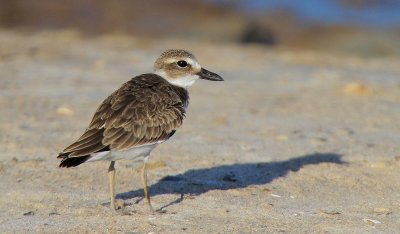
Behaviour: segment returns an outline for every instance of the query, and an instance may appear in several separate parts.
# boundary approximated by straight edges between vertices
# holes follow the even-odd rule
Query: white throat
[[[162,77],[172,84],[181,87],[186,88],[194,84],[195,82],[199,77],[198,75],[188,75],[177,78],[171,78],[164,72],[166,71],[159,70],[154,73]]]

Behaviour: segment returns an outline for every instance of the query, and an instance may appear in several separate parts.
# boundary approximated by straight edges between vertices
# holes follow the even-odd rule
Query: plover
[[[220,76],[201,67],[194,55],[187,51],[179,49],[173,49],[163,52],[154,64],[154,73],[143,74],[135,77],[125,83],[102,102],[96,111],[88,127],[80,138],[61,152],[57,157],[62,159],[59,167],[74,167],[86,162],[91,162],[101,160],[109,160],[110,164],[108,171],[111,202],[111,208],[116,210],[115,191],[115,161],[122,159],[138,159],[143,158],[143,165],[141,174],[145,198],[151,211],[153,211],[148,190],[146,164],[152,150],[158,145],[169,139],[182,124],[189,99],[187,88],[192,85],[198,79],[202,79],[214,81],[224,81]]]

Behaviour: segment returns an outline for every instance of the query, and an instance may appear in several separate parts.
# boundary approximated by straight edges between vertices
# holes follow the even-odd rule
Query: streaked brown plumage
[[[58,157],[63,159],[59,167],[66,167],[77,166],[76,162],[82,163],[92,157],[91,154],[103,151],[116,150],[126,150],[139,145],[155,143],[166,140],[173,135],[176,129],[180,127],[185,116],[185,109],[188,104],[189,99],[187,89],[172,85],[167,81],[161,77],[155,74],[144,74],[134,78],[122,85],[122,87],[106,98],[97,110],[89,126],[80,138],[75,142],[62,151]],[[85,157],[81,160],[77,161],[76,157]]]
[[[157,59],[154,65],[154,72],[137,76],[124,84],[107,98],[103,102],[96,111],[89,126],[78,140],[63,150],[57,157],[62,159],[59,167],[74,167],[86,162],[101,160],[107,160],[111,161],[109,169],[109,179],[111,203],[111,208],[116,209],[115,194],[115,161],[121,159],[134,159],[138,157],[143,157],[142,179],[146,201],[152,211],[147,184],[146,163],[151,151],[158,145],[171,137],[182,124],[189,99],[188,93],[186,88],[190,86],[198,79],[217,81],[223,80],[220,76],[201,67],[194,55],[184,50],[167,50]]]

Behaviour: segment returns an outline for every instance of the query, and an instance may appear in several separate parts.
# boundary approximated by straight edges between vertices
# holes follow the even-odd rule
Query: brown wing
[[[134,78],[125,84],[106,99],[98,108],[89,126],[81,137],[74,143],[65,149],[58,157],[65,158],[85,156],[93,153],[110,149],[115,150],[124,150],[146,144],[151,144],[167,140],[181,125],[185,114],[185,107],[187,103],[188,96],[186,90],[169,84],[162,78],[153,74],[146,74]]]

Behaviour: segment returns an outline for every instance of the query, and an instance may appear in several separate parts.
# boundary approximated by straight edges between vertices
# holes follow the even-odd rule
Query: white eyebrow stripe
[[[184,60],[190,64],[194,69],[199,70],[201,69],[201,65],[195,60],[191,58],[183,58],[180,60]],[[167,63],[174,63],[178,61],[176,58],[169,58],[164,61]]]
[[[164,61],[167,63],[175,63],[177,60],[174,58],[169,58]]]

